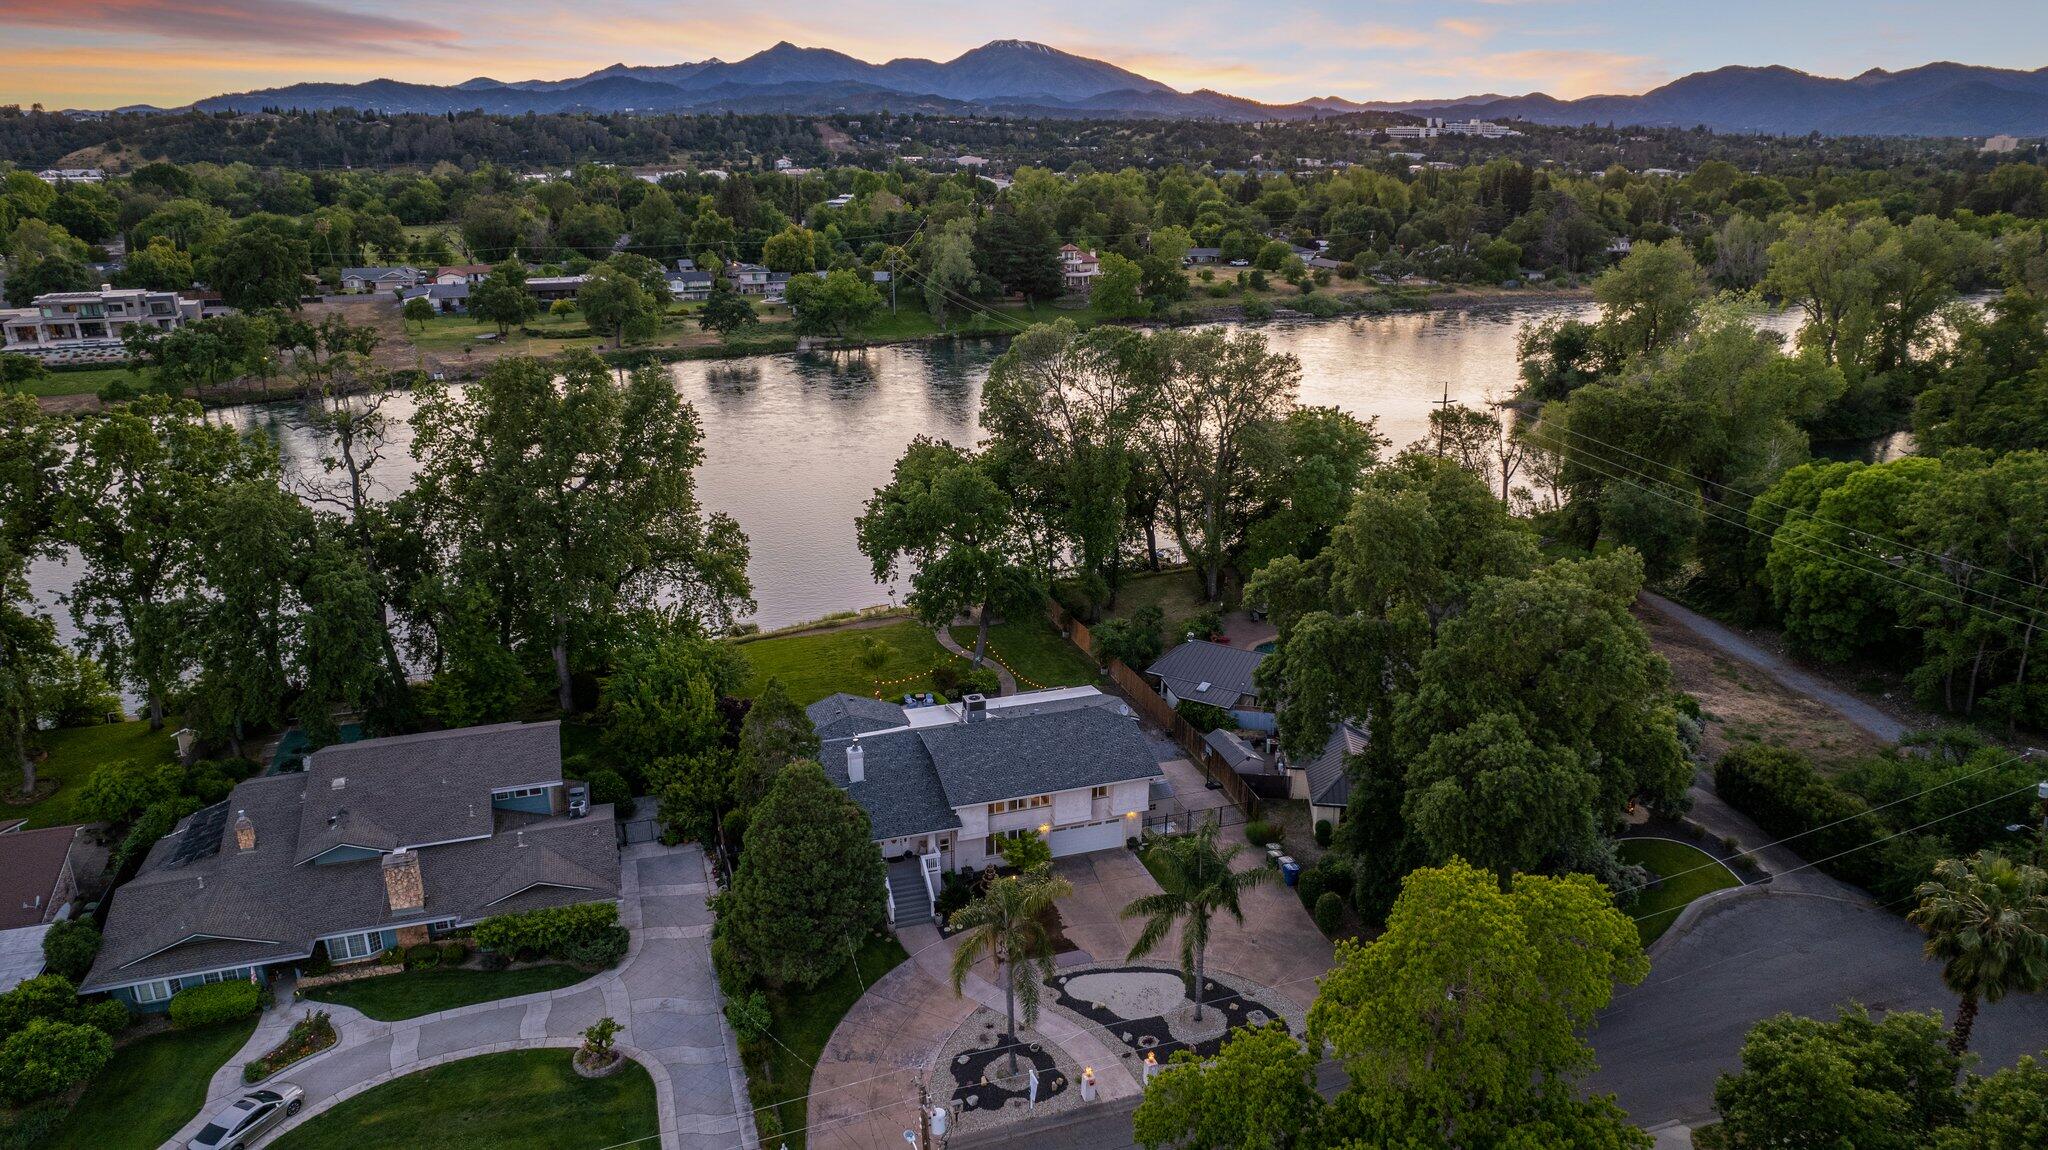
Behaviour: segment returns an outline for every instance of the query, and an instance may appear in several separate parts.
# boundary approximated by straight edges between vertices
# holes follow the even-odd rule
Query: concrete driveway
[[[1923,958],[1921,933],[1896,915],[1863,902],[1777,889],[1775,884],[1745,892],[1706,909],[1685,934],[1657,950],[1645,983],[1620,991],[1591,1036],[1601,1070],[1590,1082],[1591,1090],[1614,1093],[1633,1121],[1646,1126],[1674,1120],[1692,1124],[1713,1118],[1712,1094],[1717,1075],[1738,1069],[1740,1045],[1751,1024],[1781,1012],[1831,1019],[1840,1005],[1857,1001],[1875,1011],[1938,1009],[1948,1018],[1956,999],[1941,983],[1938,965]],[[1972,1042],[1985,1070],[2009,1065],[2022,1053],[2040,1054],[2048,1044],[2048,997],[2016,997],[1982,1008]]]

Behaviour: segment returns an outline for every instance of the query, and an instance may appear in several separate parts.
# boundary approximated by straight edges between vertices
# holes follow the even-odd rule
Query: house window
[[[330,961],[348,961],[368,958],[382,952],[382,931],[333,936],[326,940]]]
[[[203,976],[203,983],[216,983],[230,981],[247,981],[249,977],[249,969],[245,967],[228,970],[209,972]]]
[[[1107,799],[1109,796],[1109,786],[1092,786],[1090,794],[1091,799]]]
[[[533,786],[508,790],[494,791],[492,796],[496,799],[512,799],[544,795],[549,788],[542,786]]]
[[[168,1000],[175,992],[170,980],[158,980],[137,985],[131,989],[136,1002],[140,1004],[151,1004]]]

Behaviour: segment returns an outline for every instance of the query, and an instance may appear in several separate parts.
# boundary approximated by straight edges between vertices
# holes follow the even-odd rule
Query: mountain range
[[[353,108],[385,112],[600,113],[735,112],[812,114],[879,111],[1090,118],[1303,119],[1360,111],[1515,120],[1554,125],[1608,124],[1659,127],[1705,127],[1724,133],[1922,135],[2048,134],[2048,68],[2028,72],[1939,62],[1899,72],[1872,70],[1848,79],[1822,77],[1783,67],[1728,67],[1689,75],[1639,95],[1599,95],[1564,101],[1539,92],[1515,97],[1493,93],[1440,100],[1357,102],[1329,95],[1287,104],[1264,103],[1205,89],[1187,93],[1123,68],[1028,41],[1000,39],[944,62],[904,57],[876,65],[839,52],[782,43],[733,63],[721,60],[654,66],[615,65],[572,79],[503,81],[483,76],[450,86],[380,79],[362,83],[307,83],[207,98],[192,105],[202,111]]]

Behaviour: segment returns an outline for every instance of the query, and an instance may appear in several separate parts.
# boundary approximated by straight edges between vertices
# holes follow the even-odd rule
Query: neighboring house
[[[740,293],[748,295],[767,295],[772,273],[764,266],[742,262],[734,262],[726,266],[725,273]]]
[[[400,306],[415,298],[426,298],[438,314],[466,314],[471,285],[459,283],[434,283],[401,290],[399,294]]]
[[[85,184],[98,184],[105,180],[105,171],[97,168],[78,168],[76,169],[45,169],[37,173],[37,178],[47,183],[60,185],[72,183]]]
[[[1334,272],[1340,271],[1346,266],[1345,262],[1327,257],[1319,254],[1305,260],[1305,265],[1312,270],[1326,270]]]
[[[1218,263],[1221,259],[1221,249],[1216,247],[1191,247],[1187,252],[1184,262],[1190,265],[1212,265]]]
[[[1626,256],[1632,252],[1632,242],[1628,236],[1616,236],[1607,246],[1607,253],[1611,256]]]
[[[1342,822],[1348,805],[1351,781],[1346,766],[1347,759],[1365,751],[1368,741],[1366,734],[1348,721],[1337,725],[1316,757],[1305,762],[1288,764],[1290,798],[1308,801],[1312,823],[1327,819],[1333,826]]]
[[[1265,653],[1202,640],[1191,640],[1174,647],[1146,669],[1146,674],[1157,681],[1168,704],[1177,706],[1182,700],[1203,703],[1228,711],[1239,728],[1267,732],[1277,729],[1274,712],[1259,699],[1254,677],[1257,666],[1267,657]]]
[[[43,972],[42,942],[50,923],[68,916],[70,904],[79,892],[72,857],[77,836],[86,829],[76,825],[25,831],[20,821],[0,836],[0,993]]]
[[[1062,246],[1059,252],[1065,290],[1070,294],[1085,296],[1091,292],[1093,282],[1100,274],[1100,264],[1096,254],[1070,243]]]
[[[693,272],[699,270],[694,259],[687,257],[679,258],[674,261],[676,271],[683,272]]]
[[[35,354],[74,349],[119,348],[126,328],[139,325],[168,331],[201,318],[201,303],[175,292],[144,289],[117,289],[104,284],[96,291],[47,293],[33,298],[30,308],[0,310],[0,331],[4,331],[4,351]]]
[[[1264,756],[1247,744],[1233,731],[1219,728],[1204,734],[1204,742],[1213,751],[1235,772],[1241,774],[1267,774],[1267,761]]]
[[[585,818],[562,772],[560,724],[502,724],[333,745],[312,753],[305,771],[262,776],[237,785],[226,800],[189,816],[152,847],[136,878],[114,891],[102,949],[81,990],[106,992],[140,1010],[161,1009],[180,988],[228,979],[266,981],[271,967],[300,963],[321,948],[333,963],[373,960],[388,948],[412,945],[496,914],[618,898],[621,881],[617,835],[610,805],[590,807]]]
[[[713,285],[713,277],[708,273],[687,270],[670,273],[667,278],[668,288],[673,298],[680,301],[698,301],[708,299]]]
[[[837,209],[846,207],[852,203],[855,197],[852,193],[843,193],[832,197],[822,203],[824,207]]]
[[[999,837],[1022,831],[1043,836],[1055,858],[1120,847],[1141,833],[1143,814],[1149,809],[1151,780],[1162,776],[1157,754],[1125,704],[1091,687],[1049,689],[990,700],[971,694],[959,703],[906,708],[849,695],[835,695],[806,708],[821,737],[820,759],[829,776],[869,814],[872,836],[884,860],[913,860],[891,869],[892,913],[901,925],[906,907],[926,916],[944,870],[979,868],[999,856]]]
[[[463,284],[474,285],[482,283],[493,272],[493,266],[486,264],[475,264],[438,268],[432,281],[437,284]]]
[[[588,281],[588,276],[529,277],[525,282],[526,290],[544,304],[560,300],[573,300],[582,286]]]
[[[786,298],[788,284],[792,278],[791,273],[770,272],[764,287],[763,296],[768,302],[780,301]],[[826,273],[821,271],[812,273],[822,279]]]
[[[345,268],[341,270],[340,281],[343,293],[353,294],[410,288],[420,284],[424,274],[417,268],[401,266],[394,267]]]

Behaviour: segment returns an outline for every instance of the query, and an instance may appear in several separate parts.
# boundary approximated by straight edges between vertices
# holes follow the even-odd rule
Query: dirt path
[[[1677,684],[1698,699],[1708,715],[1708,755],[1716,758],[1731,742],[1760,741],[1804,751],[1821,764],[1851,760],[1897,742],[1910,728],[1904,720],[1795,666],[1792,662],[1727,627],[1660,596],[1644,592],[1637,608],[1657,650],[1671,663]]]

